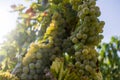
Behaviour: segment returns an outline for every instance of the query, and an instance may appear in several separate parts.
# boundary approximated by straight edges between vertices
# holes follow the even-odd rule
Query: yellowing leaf
[[[27,14],[20,14],[21,19],[22,18],[26,18],[25,19],[29,18],[29,15]]]
[[[71,72],[69,68],[65,68],[64,63],[64,61],[60,58],[56,58],[52,65],[51,64],[51,69],[50,67],[52,74],[53,74],[56,79],[57,77],[57,80],[81,80],[79,78],[74,71]]]

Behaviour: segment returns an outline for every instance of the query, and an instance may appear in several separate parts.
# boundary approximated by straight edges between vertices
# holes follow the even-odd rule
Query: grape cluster
[[[80,80],[101,80],[101,76],[99,73],[97,57],[98,55],[97,51],[95,50],[95,46],[100,42],[104,35],[100,34],[104,31],[102,29],[105,23],[103,22],[105,21],[99,21],[98,17],[99,17],[101,13],[100,12],[99,7],[96,6],[96,1],[94,0],[57,0],[52,0],[53,2],[50,6],[48,10],[50,14],[49,16],[45,16],[47,17],[44,22],[45,25],[42,25],[43,32],[42,35],[39,36],[40,38],[41,39],[31,44],[27,52],[24,56],[21,56],[21,64],[17,70],[18,70],[16,74],[21,80],[46,80],[46,76],[45,78],[46,73],[44,72],[47,68],[49,69],[51,65],[51,64],[55,59],[56,58],[63,57],[63,53],[67,53],[68,55],[72,56],[73,60],[72,63],[71,63],[74,69],[74,71],[78,71],[75,73],[79,76]],[[48,19],[49,21],[46,20]],[[49,22],[49,26],[48,24]]]
[[[65,22],[64,20],[58,12],[56,12],[50,17],[52,18],[51,22],[47,28],[42,39],[35,43],[31,43],[30,47],[27,52],[25,56],[23,56],[22,63],[22,64],[18,70],[17,68],[17,74],[21,80],[35,80],[44,79],[44,74],[45,76],[44,70],[49,67],[52,61],[57,57],[61,56],[62,54],[62,47],[64,46],[60,45],[63,43],[62,39],[66,38],[66,35],[62,35],[65,34],[65,30],[64,26]]]
[[[99,75],[98,63],[97,59],[98,55],[97,51],[95,50],[95,46],[100,42],[103,37],[103,35],[101,33],[104,31],[102,30],[105,23],[103,22],[105,21],[99,21],[98,17],[99,17],[101,13],[100,12],[99,7],[95,6],[96,2],[95,0],[72,0],[70,1],[73,6],[72,5],[73,9],[74,9],[78,12],[77,16],[79,17],[79,22],[77,24],[76,28],[74,32],[72,32],[71,37],[70,36],[72,42],[74,43],[75,55],[76,62],[75,63],[76,69],[79,71],[78,74],[79,75],[81,80],[88,80],[90,79],[95,80],[93,79],[101,80],[101,75]],[[100,76],[97,76],[98,75]]]

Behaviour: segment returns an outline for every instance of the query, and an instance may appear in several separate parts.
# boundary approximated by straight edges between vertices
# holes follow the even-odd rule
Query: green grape
[[[55,4],[58,4],[63,1],[61,0],[53,0],[51,1]]]
[[[89,43],[94,42],[96,36],[91,36],[93,37],[89,37],[88,40]]]
[[[80,6],[82,6],[82,9],[86,7],[88,7],[88,5],[84,3]]]
[[[82,42],[77,44],[76,45],[75,43],[74,48],[76,51],[82,48],[84,44]]]
[[[83,64],[88,65],[89,65],[89,61],[87,60],[85,60],[84,59]]]
[[[86,40],[84,38],[83,40],[82,38],[81,43],[85,44]]]
[[[92,22],[91,26],[97,29],[98,29],[99,25],[99,22],[98,21],[100,20]]]
[[[85,64],[80,64],[79,68],[80,66],[80,69],[84,69],[85,68]]]
[[[78,17],[82,19],[83,20],[85,16],[86,15],[82,13],[84,12],[78,12]]]
[[[35,68],[40,69],[41,65],[42,64],[37,62],[35,65]]]
[[[101,13],[99,10],[97,10],[95,15],[98,17],[102,14]]]
[[[82,52],[82,53],[86,55],[90,52],[86,49],[83,49]]]
[[[42,61],[41,60],[37,60],[36,63],[42,63]]]
[[[79,52],[75,52],[75,56],[78,57],[82,54],[81,53],[79,50]]]
[[[82,31],[85,33],[89,32],[89,31],[88,27],[83,27]]]
[[[100,11],[100,8],[97,6],[95,6],[96,11]]]
[[[95,15],[91,15],[93,16],[90,16],[90,18],[93,22],[96,21],[97,23],[97,17]]]
[[[90,65],[86,65],[85,67],[85,71],[86,70],[90,72],[92,71],[92,67]]]
[[[41,69],[36,69],[36,73],[39,74],[41,73]]]
[[[93,58],[94,57],[90,54],[86,56],[84,54],[86,60],[87,58],[89,60]]]
[[[81,6],[80,4],[78,7],[78,10],[82,10],[83,8],[82,4]]]
[[[86,22],[88,24],[90,22],[90,18],[91,17],[87,16],[84,18],[84,22]],[[85,28],[89,29],[86,27],[85,27]],[[84,28],[84,27],[83,26],[83,28]]]
[[[102,27],[106,24],[105,23],[104,21],[100,21],[99,25],[101,29],[102,28],[104,28]]]
[[[96,11],[93,7],[92,9],[91,7],[90,12],[91,15],[95,15]]]
[[[76,67],[80,67],[81,64],[78,60],[75,64]]]
[[[77,10],[79,8],[76,6],[72,6],[73,11],[74,10]]]
[[[84,74],[84,70],[80,69],[79,72],[80,75],[82,76]]]
[[[89,0],[89,4],[92,5],[96,5],[96,0]]]
[[[27,80],[28,75],[24,73],[21,75],[21,79],[23,80]]]
[[[89,12],[89,8],[85,7],[83,10],[83,14],[88,14]]]
[[[75,36],[72,40],[73,43],[78,43],[78,40]]]
[[[26,67],[23,67],[23,73],[27,73],[25,74],[29,73],[29,69],[26,65]]]
[[[100,33],[104,32],[103,31],[103,28],[97,28],[97,32]]]
[[[22,72],[22,69],[20,68],[16,70],[16,73]]]
[[[95,57],[91,59],[94,61],[92,62],[97,63],[98,60],[97,57]]]
[[[81,33],[77,33],[76,36],[79,40],[80,39],[82,38],[82,34]]]
[[[55,47],[54,50],[54,52],[58,52],[57,53],[61,52],[61,49],[59,47]]]
[[[81,79],[84,80],[89,80],[89,77],[87,76],[82,76]]]
[[[32,69],[33,70],[35,68],[35,64],[34,63],[30,63],[29,65],[30,71]]]
[[[103,35],[99,35],[98,38],[99,40],[100,38],[100,40],[104,38],[104,36]]]
[[[37,51],[36,56],[37,59],[41,59],[42,58],[42,54],[38,52]]]
[[[82,37],[84,40],[87,39],[87,34],[83,34]]]
[[[96,67],[96,65],[93,61],[89,61],[90,66],[95,67]]]
[[[34,70],[30,70],[30,75],[32,75],[36,74],[36,71]]]

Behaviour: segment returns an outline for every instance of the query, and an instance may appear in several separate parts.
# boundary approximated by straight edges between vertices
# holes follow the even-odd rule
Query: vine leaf
[[[52,73],[54,76],[55,78],[56,76],[57,80],[80,80],[76,73],[73,71],[71,73],[71,69],[66,67],[65,68],[63,57],[62,59],[60,58],[56,58],[54,62],[53,60],[53,62],[50,69]]]

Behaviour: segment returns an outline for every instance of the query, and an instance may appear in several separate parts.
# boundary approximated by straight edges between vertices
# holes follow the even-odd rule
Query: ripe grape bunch
[[[102,33],[103,31],[104,21],[100,21],[98,18],[101,14],[100,10],[98,6],[96,6],[96,0],[49,0],[48,2],[50,7],[46,8],[47,12],[47,15],[43,17],[42,21],[40,21],[41,25],[42,26],[40,31],[44,31],[37,37],[41,37],[38,41],[31,43],[29,48],[27,52],[24,56],[20,57],[23,59],[21,59],[19,67],[16,69],[15,74],[21,80],[53,80],[53,79],[46,77],[46,69],[48,69],[49,70],[52,63],[56,58],[64,57],[63,54],[66,53],[73,58],[71,60],[71,64],[70,63],[66,63],[66,65],[71,65],[75,72],[76,70],[76,76],[80,76],[78,80],[102,80],[102,77],[99,70],[98,63],[97,59],[98,55],[97,51],[95,50],[95,46],[97,46],[100,42],[103,37]]]

